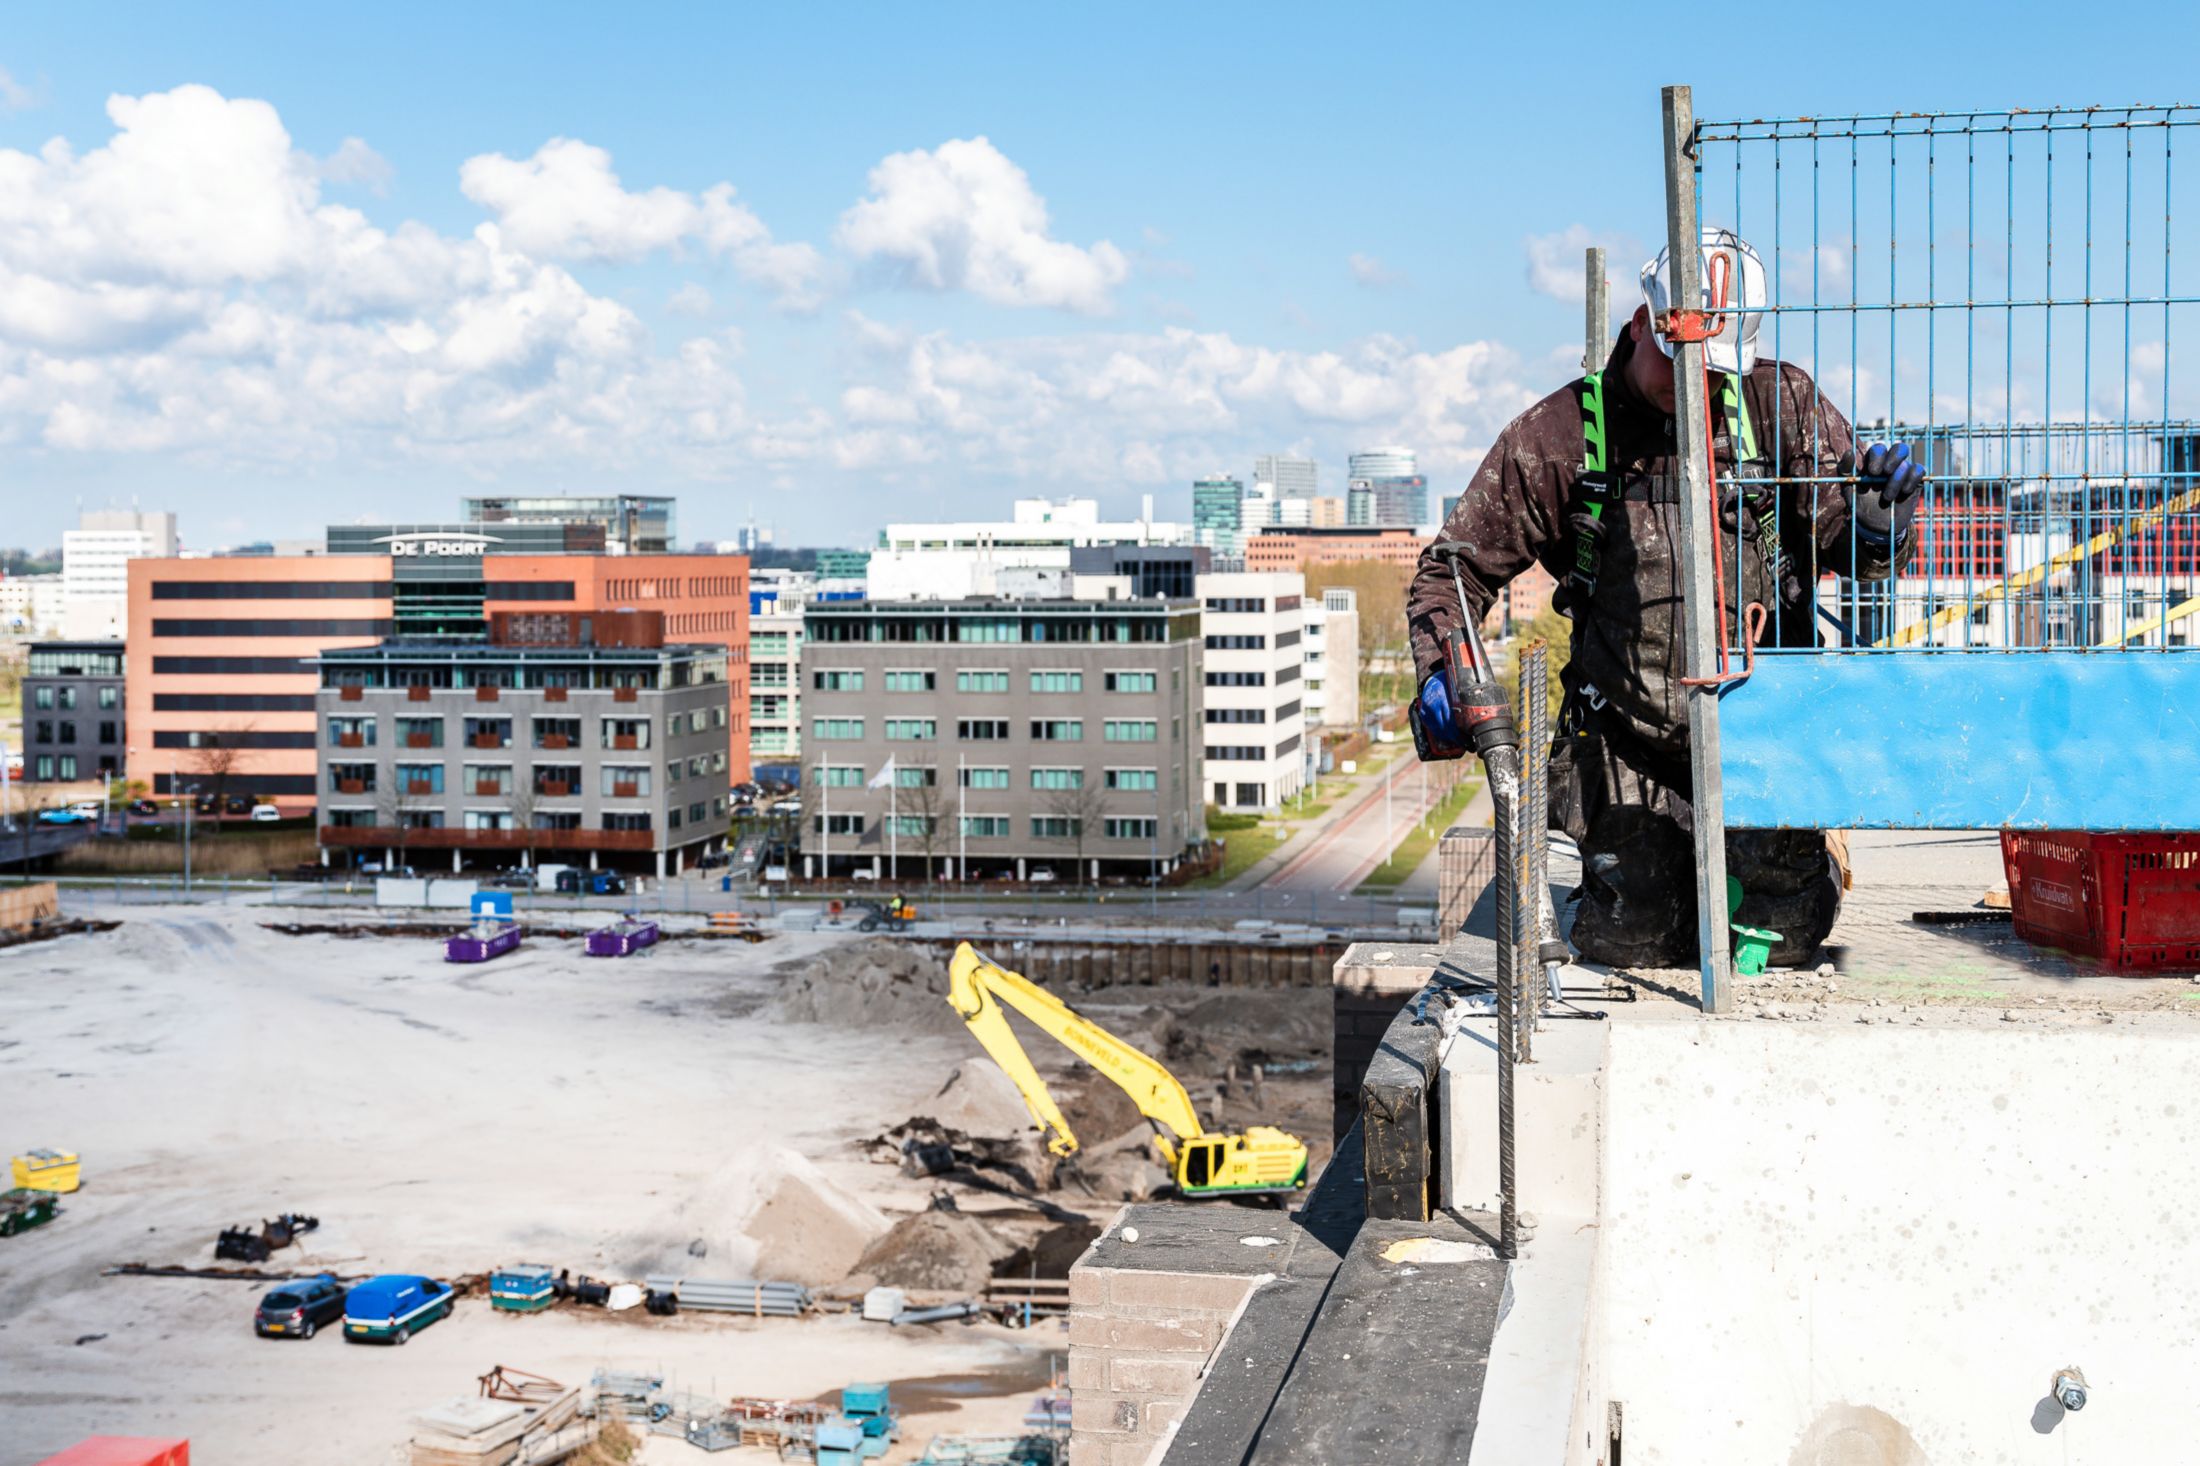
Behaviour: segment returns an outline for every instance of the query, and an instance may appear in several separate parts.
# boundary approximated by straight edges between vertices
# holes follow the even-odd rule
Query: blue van
[[[378,1275],[352,1287],[345,1301],[344,1337],[349,1342],[381,1341],[401,1345],[413,1334],[450,1314],[456,1295],[448,1285],[420,1275]]]

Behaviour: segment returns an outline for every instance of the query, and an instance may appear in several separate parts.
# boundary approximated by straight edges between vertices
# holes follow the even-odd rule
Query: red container
[[[2003,832],[2001,842],[2016,931],[2029,942],[2095,958],[2116,969],[2200,968],[2200,833]]]
[[[189,1466],[189,1449],[187,1440],[94,1436],[41,1462],[38,1466]]]

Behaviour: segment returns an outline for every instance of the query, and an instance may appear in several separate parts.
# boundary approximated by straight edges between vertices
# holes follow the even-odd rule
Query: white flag
[[[891,754],[878,773],[868,781],[867,788],[875,789],[887,786],[893,779],[895,772],[895,756]]]

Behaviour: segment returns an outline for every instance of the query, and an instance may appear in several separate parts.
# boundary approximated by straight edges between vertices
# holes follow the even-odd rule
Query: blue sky
[[[1581,329],[1567,279],[1583,237],[1612,241],[1618,296],[1660,229],[1657,86],[1686,79],[1711,117],[2177,99],[2183,48],[2131,41],[2191,31],[2179,10],[1752,7],[1735,40],[1645,7],[610,7],[449,5],[40,8],[0,30],[0,474],[9,543],[53,544],[80,502],[177,507],[191,544],[313,535],[330,519],[442,517],[467,490],[631,488],[678,493],[687,537],[726,537],[752,511],[792,543],[864,542],[887,517],[990,514],[1012,493],[1092,493],[1119,511],[1152,492],[1163,514],[1186,514],[1190,476],[1280,449],[1312,453],[1337,492],[1346,453],[1382,441],[1415,445],[1438,489],[1454,489],[1508,416],[1565,378]]]

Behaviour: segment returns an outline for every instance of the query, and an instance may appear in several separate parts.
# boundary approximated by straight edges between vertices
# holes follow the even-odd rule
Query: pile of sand
[[[929,1120],[941,1128],[972,1138],[1007,1138],[1020,1136],[1034,1128],[1034,1121],[1017,1088],[1002,1069],[989,1058],[977,1057],[960,1062],[934,1097],[921,1108],[914,1120]]]
[[[856,1271],[874,1277],[878,1283],[911,1290],[952,1293],[973,1296],[981,1294],[994,1273],[995,1264],[1015,1251],[979,1219],[956,1211],[934,1210],[904,1218],[873,1243],[856,1264]]]
[[[1020,1247],[996,1265],[996,1276],[1006,1279],[1030,1278],[1067,1279],[1071,1267],[1101,1233],[1099,1222],[1086,1220],[1058,1224],[1035,1238],[1028,1246]]]
[[[819,1288],[837,1283],[850,1272],[888,1225],[882,1214],[823,1175],[810,1161],[793,1151],[778,1151],[757,1181],[757,1205],[743,1228],[755,1248],[754,1273],[760,1280],[796,1282]]]
[[[790,974],[786,988],[772,1004],[773,1015],[789,1021],[827,1023],[842,1027],[894,1029],[898,1031],[943,1034],[961,1031],[963,1022],[946,1001],[949,979],[947,963],[933,949],[890,937],[878,937],[836,945]]]
[[[1331,996],[1324,990],[1288,989],[1232,990],[1213,993],[1189,1007],[1173,1010],[1164,1028],[1162,1051],[1171,1063],[1207,1064],[1216,1067],[1328,1056],[1334,1020]]]

